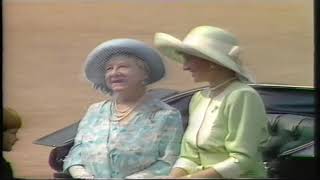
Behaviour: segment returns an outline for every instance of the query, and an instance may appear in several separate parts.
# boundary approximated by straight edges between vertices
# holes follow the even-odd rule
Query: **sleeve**
[[[198,164],[200,164],[200,160],[199,157],[198,152],[190,143],[186,142],[185,138],[183,138],[181,144],[181,151],[180,155],[178,159],[174,165],[173,168],[181,168],[188,172],[190,174],[200,170],[202,167]]]
[[[159,155],[157,161],[150,166],[143,170],[126,177],[127,178],[151,178],[149,177],[168,175],[179,154],[180,150],[180,146],[183,133],[183,127],[180,112],[177,110],[171,110],[165,111],[157,112],[154,118],[161,118],[163,123],[162,127],[159,132],[159,143],[158,147]]]
[[[190,174],[199,170],[199,168],[201,168],[199,164],[201,164],[200,161],[198,151],[193,144],[192,144],[186,140],[186,137],[190,130],[190,129],[187,128],[181,143],[181,151],[178,159],[175,164],[173,168],[181,168],[188,172]],[[197,105],[200,101],[200,97],[199,96],[201,92],[197,92],[192,98],[189,105],[189,114],[191,114],[193,110]],[[190,121],[189,124],[190,126]]]
[[[93,105],[91,105],[87,111],[85,115],[80,122],[77,131],[77,133],[74,139],[74,143],[72,147],[70,149],[68,154],[63,161],[63,172],[65,173],[69,173],[68,170],[71,166],[77,165],[81,165],[83,166],[81,155],[82,148],[81,143],[82,145],[82,139],[85,129],[88,127],[89,123],[89,119],[90,115],[93,110],[95,106]]]
[[[236,178],[250,169],[256,164],[258,155],[259,144],[263,139],[267,132],[267,118],[265,110],[264,105],[259,95],[254,92],[248,91],[238,91],[231,94],[224,110],[224,114],[227,119],[228,123],[228,131],[227,135],[225,139],[225,146],[228,152],[230,157],[228,159],[210,166],[213,168],[222,176],[225,178]]]

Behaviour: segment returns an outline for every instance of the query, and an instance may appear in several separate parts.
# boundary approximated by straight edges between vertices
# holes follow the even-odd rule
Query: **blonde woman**
[[[191,100],[189,107],[189,123],[182,141],[180,157],[175,164],[171,172],[169,177],[174,178],[249,178],[266,177],[266,172],[264,168],[262,160],[261,147],[268,138],[267,123],[267,118],[263,102],[258,94],[254,89],[247,85],[251,78],[240,63],[239,54],[240,48],[236,38],[230,33],[220,28],[209,26],[201,26],[193,29],[189,33],[182,41],[164,33],[157,33],[155,36],[155,45],[162,53],[171,59],[178,62],[183,63],[183,69],[191,72],[195,82],[208,82],[210,87],[202,91],[195,93]]]
[[[168,175],[172,166],[177,159],[180,149],[180,143],[182,136],[182,126],[181,117],[179,111],[160,101],[146,94],[146,85],[153,83],[161,79],[164,75],[165,71],[161,56],[153,49],[148,46],[144,43],[133,39],[114,39],[103,43],[98,46],[88,55],[85,66],[85,75],[95,88],[101,90],[102,92],[111,94],[111,100],[104,101],[91,105],[79,125],[77,134],[75,138],[74,144],[64,161],[64,172],[70,173],[73,178],[85,178],[83,179],[102,178],[106,179],[115,178],[145,178],[163,175]]]

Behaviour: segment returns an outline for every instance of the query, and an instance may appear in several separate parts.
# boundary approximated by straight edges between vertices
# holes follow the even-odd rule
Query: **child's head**
[[[11,151],[12,147],[18,139],[17,140],[16,134],[18,130],[21,126],[22,122],[21,123],[21,118],[15,110],[6,107],[6,108],[3,109],[3,149],[1,150],[7,151]]]

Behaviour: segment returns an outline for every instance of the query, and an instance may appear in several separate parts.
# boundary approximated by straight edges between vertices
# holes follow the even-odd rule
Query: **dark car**
[[[315,176],[315,165],[314,138],[315,104],[315,90],[313,87],[267,84],[250,84],[250,86],[256,89],[263,99],[269,119],[269,129],[271,136],[267,144],[264,148],[263,153],[264,161],[269,177],[274,178],[292,177],[296,178],[301,177],[310,177]],[[66,155],[73,144],[73,139],[77,132],[78,122],[66,127],[34,141],[35,144],[50,146],[55,147],[51,152],[49,158],[50,167],[55,171],[54,176],[58,178],[68,177],[67,174],[62,173],[63,160]],[[206,87],[198,88],[181,92],[173,90],[163,89],[154,89],[147,92],[161,99],[172,106],[180,110],[183,120],[183,127],[186,128],[188,124],[188,106],[191,98],[194,93]]]

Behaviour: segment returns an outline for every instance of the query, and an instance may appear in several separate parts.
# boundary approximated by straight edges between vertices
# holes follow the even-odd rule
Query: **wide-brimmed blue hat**
[[[165,72],[165,68],[163,63],[162,58],[158,52],[154,49],[146,44],[140,41],[132,39],[115,39],[104,42],[91,51],[87,57],[85,64],[85,75],[88,80],[93,83],[94,87],[104,92],[109,93],[111,90],[106,86],[105,77],[105,66],[108,61],[115,55],[120,55],[122,54],[131,55],[140,59],[147,65],[150,70],[148,80],[144,83],[150,84],[155,82],[159,80],[164,76]]]

